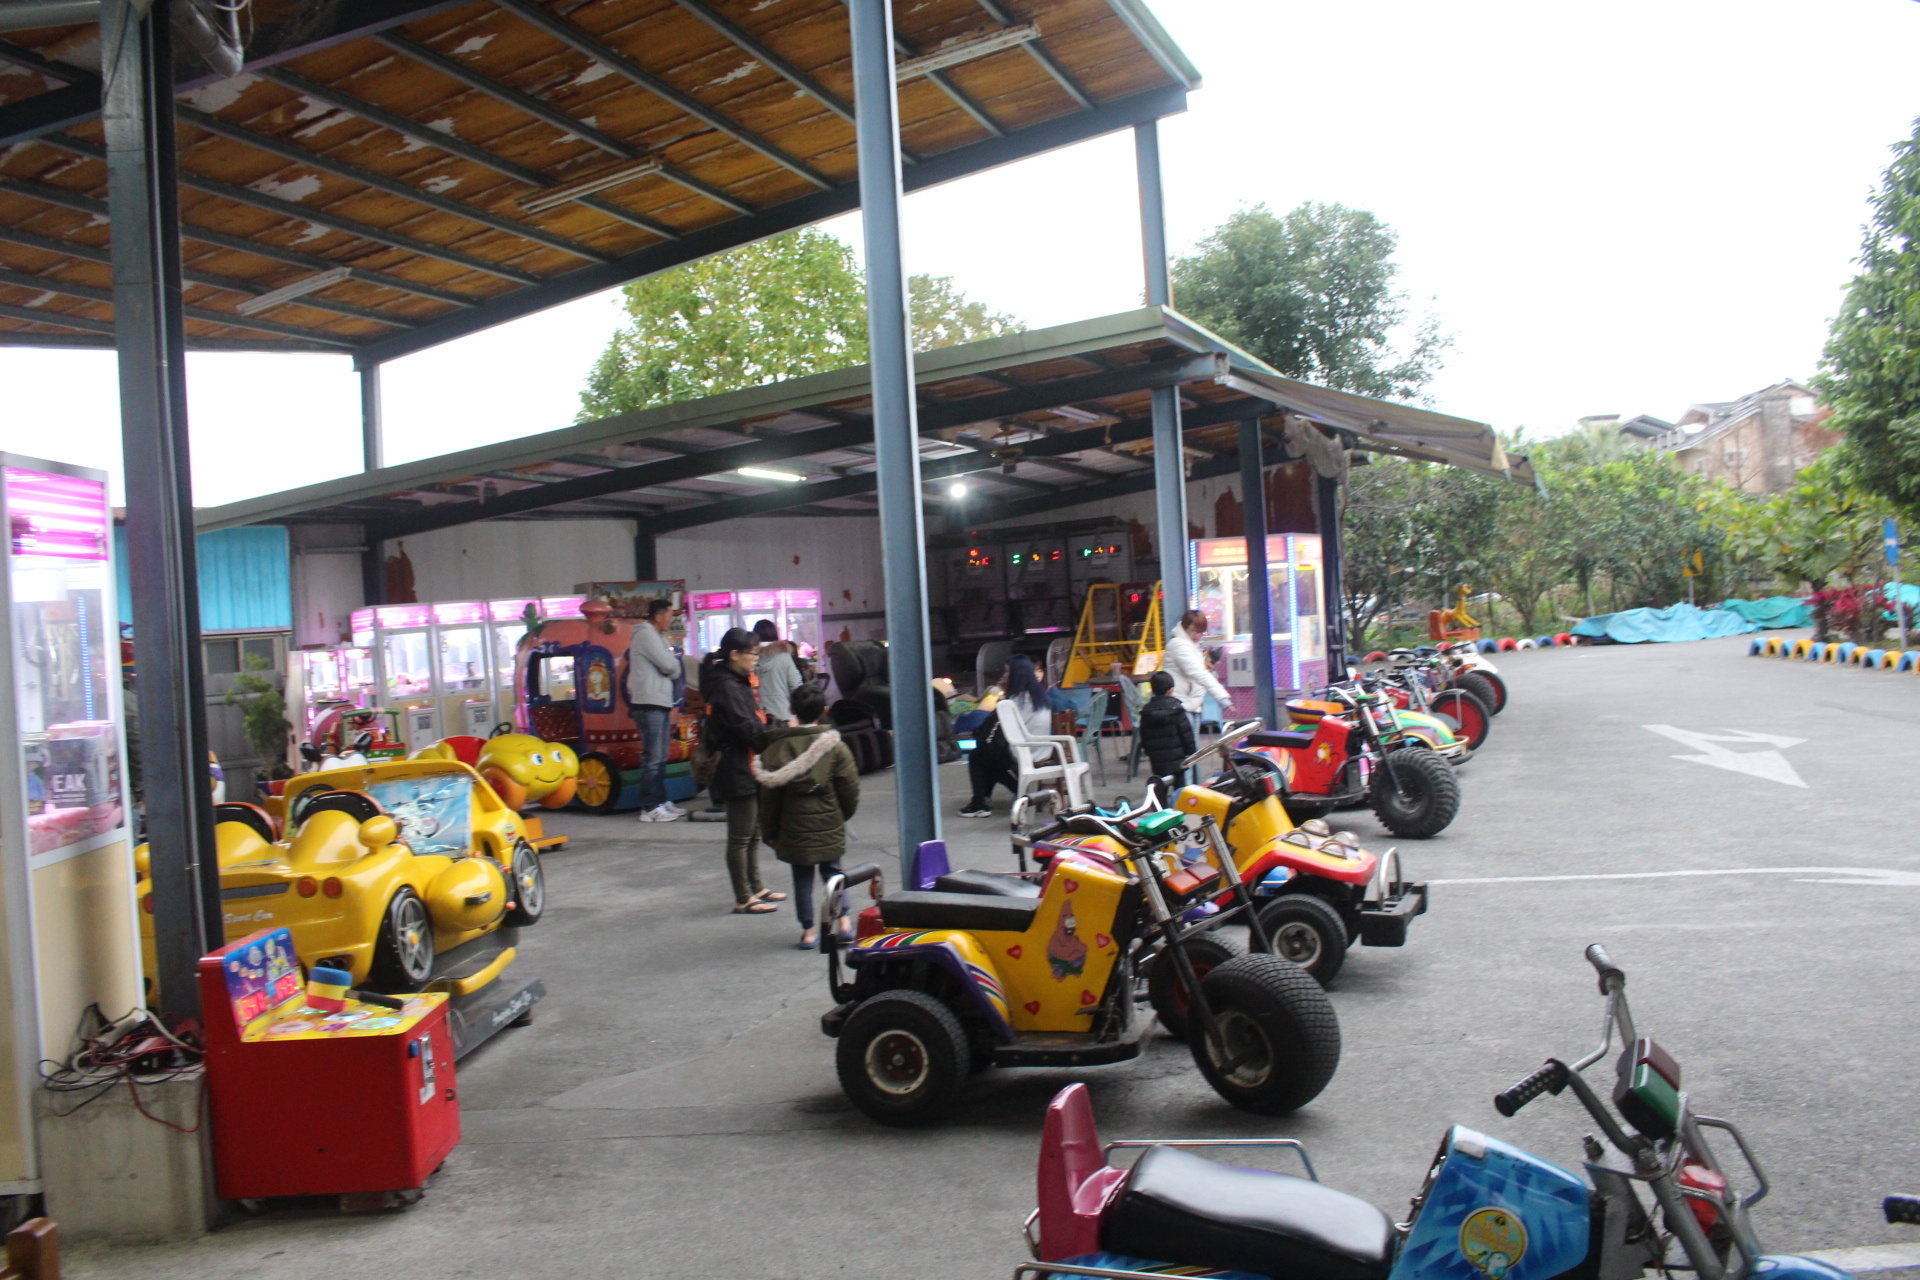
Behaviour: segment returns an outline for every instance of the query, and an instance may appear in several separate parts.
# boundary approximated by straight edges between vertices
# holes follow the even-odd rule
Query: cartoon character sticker
[[[1063,903],[1056,928],[1049,938],[1046,950],[1049,965],[1056,980],[1063,981],[1070,976],[1083,974],[1089,947],[1074,934],[1077,924],[1070,899]]]
[[[1527,1247],[1526,1230],[1518,1216],[1506,1210],[1492,1207],[1476,1211],[1465,1219],[1460,1229],[1460,1250],[1467,1261],[1488,1280],[1503,1280],[1524,1255]]]

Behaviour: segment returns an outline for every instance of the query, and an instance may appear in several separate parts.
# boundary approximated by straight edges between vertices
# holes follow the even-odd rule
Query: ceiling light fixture
[[[899,61],[896,65],[896,81],[904,81],[1022,45],[1038,39],[1041,33],[1036,25],[1027,24],[1002,29],[981,37],[957,40],[920,56]]]
[[[949,486],[949,497],[955,500],[960,500],[965,498],[969,492],[967,486],[963,483],[956,482]]]
[[[350,267],[341,266],[315,274],[260,295],[240,301],[235,308],[241,314],[251,316],[297,298],[349,279],[352,273]]]
[[[514,203],[522,210],[531,213],[540,213],[659,171],[662,165],[656,158],[618,164],[561,184],[518,197]]]
[[[807,479],[803,475],[780,471],[749,467],[738,468],[736,474],[754,479],[769,480],[788,483],[796,483]]]

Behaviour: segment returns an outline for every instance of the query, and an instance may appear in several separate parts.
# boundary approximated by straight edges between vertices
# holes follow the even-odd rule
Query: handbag
[[[705,788],[711,784],[716,773],[720,756],[709,741],[709,727],[711,723],[711,713],[702,717],[693,745],[690,760],[690,775],[698,787]]]

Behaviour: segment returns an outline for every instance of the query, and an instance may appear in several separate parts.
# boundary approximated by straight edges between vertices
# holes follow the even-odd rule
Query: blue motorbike
[[[1038,1204],[1025,1229],[1035,1261],[1019,1267],[1014,1276],[1141,1280],[1172,1275],[1241,1280],[1631,1280],[1649,1271],[1689,1273],[1693,1280],[1846,1280],[1848,1273],[1815,1259],[1763,1253],[1749,1217],[1769,1185],[1746,1139],[1730,1121],[1694,1114],[1677,1064],[1656,1042],[1637,1035],[1625,994],[1625,976],[1597,943],[1585,950],[1607,1003],[1601,1045],[1572,1064],[1553,1059],[1494,1100],[1507,1117],[1542,1095],[1573,1091],[1613,1150],[1586,1136],[1586,1178],[1504,1142],[1457,1125],[1447,1132],[1405,1222],[1397,1223],[1364,1201],[1319,1183],[1303,1146],[1291,1139],[1100,1142],[1084,1085],[1068,1086],[1049,1104],[1039,1160]],[[1196,1149],[1286,1147],[1304,1165],[1305,1177],[1229,1165],[1195,1154]],[[1706,1140],[1708,1129],[1722,1133],[1740,1153],[1750,1190],[1737,1191]],[[1606,1101],[1582,1073],[1609,1056],[1617,1029],[1621,1045]],[[1112,1163],[1114,1150],[1144,1149],[1130,1168]]]

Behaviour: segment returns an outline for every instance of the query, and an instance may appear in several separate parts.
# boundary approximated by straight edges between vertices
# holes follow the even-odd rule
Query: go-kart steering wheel
[[[517,731],[516,726],[510,721],[502,721],[495,724],[488,735],[491,739],[513,734]]]

